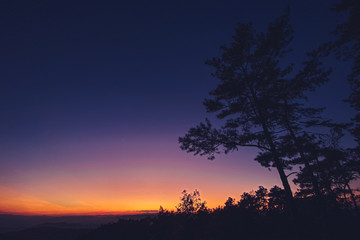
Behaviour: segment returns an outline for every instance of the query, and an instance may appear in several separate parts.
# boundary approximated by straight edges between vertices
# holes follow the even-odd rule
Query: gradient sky
[[[289,3],[291,10],[291,20],[295,31],[294,50],[288,60],[297,64],[304,60],[304,54],[330,38],[329,32],[344,17],[328,11],[335,1],[324,0],[280,1],[255,0],[251,1],[61,1],[21,1],[3,0],[0,4],[0,115],[0,213],[35,214],[81,214],[112,213],[147,210],[158,210],[160,205],[171,210],[178,203],[181,191],[198,189],[211,208],[224,203],[229,196],[239,199],[240,193],[262,186],[281,185],[276,171],[269,171],[251,159],[256,155],[256,150],[246,149],[209,161],[204,157],[195,157],[180,150],[177,138],[208,116],[201,103],[208,93],[218,81],[210,76],[212,69],[204,64],[205,59],[220,55],[219,46],[230,42],[236,23],[253,21],[256,29],[264,29],[269,21],[280,15]],[[349,67],[334,60],[327,60],[335,69],[331,81],[309,98],[314,106],[327,106],[326,115],[340,121],[349,119],[354,112],[341,101],[348,95],[349,89],[344,77]]]

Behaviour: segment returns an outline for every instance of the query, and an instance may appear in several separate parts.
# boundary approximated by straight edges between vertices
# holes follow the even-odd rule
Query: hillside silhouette
[[[298,225],[293,227],[292,216],[285,204],[286,198],[283,189],[276,186],[269,191],[264,186],[253,192],[243,193],[239,201],[229,197],[224,206],[213,209],[208,209],[205,204],[198,205],[201,200],[198,190],[193,194],[184,192],[176,211],[165,210],[161,207],[157,216],[150,217],[139,220],[119,220],[118,222],[104,225],[85,234],[81,239],[85,240],[110,239],[207,239],[315,239],[337,239],[349,239],[357,235],[357,227],[360,223],[360,219],[353,209],[338,202],[328,202],[327,215],[327,224],[325,230],[323,226],[325,219],[318,215],[316,199],[312,198],[294,198],[299,208],[299,217],[296,221]]]
[[[49,223],[19,231],[0,234],[0,239],[9,240],[34,239],[42,240],[49,239],[58,240],[62,239],[77,240],[100,240],[123,239],[127,240],[150,239],[176,239],[181,240],[190,239],[226,239],[230,238],[241,239],[307,239],[311,240],[320,239],[350,239],[357,235],[358,227],[360,223],[360,217],[349,203],[336,201],[330,198],[325,199],[327,206],[326,219],[319,215],[317,202],[314,197],[294,197],[299,210],[299,214],[296,220],[297,225],[294,226],[293,217],[286,204],[286,195],[282,188],[275,186],[269,190],[261,186],[256,191],[244,192],[239,200],[229,197],[221,207],[210,209],[206,206],[206,202],[201,199],[200,192],[196,190],[191,194],[184,190],[180,198],[180,203],[176,206],[176,210],[167,210],[160,207],[158,214],[129,218],[121,218],[116,222],[105,224],[97,228],[88,228],[84,225],[64,223]]]

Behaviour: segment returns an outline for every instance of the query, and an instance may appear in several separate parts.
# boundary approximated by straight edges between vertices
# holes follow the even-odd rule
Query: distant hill
[[[120,219],[141,219],[148,216],[151,216],[152,214],[125,215],[102,215],[70,216],[28,216],[20,215],[0,214],[0,233],[3,233],[20,231],[31,228],[32,229],[51,227],[66,229],[91,229],[96,228],[102,225],[107,223],[116,222]]]
[[[20,231],[0,234],[0,239],[5,240],[75,240],[84,235],[90,231],[90,229],[75,229],[60,227],[46,227],[44,226],[42,227],[31,228]]]

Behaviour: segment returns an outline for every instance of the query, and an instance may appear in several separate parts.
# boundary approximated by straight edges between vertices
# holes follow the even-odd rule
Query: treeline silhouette
[[[169,211],[160,207],[159,213],[155,216],[137,220],[126,220],[122,219],[115,223],[105,225],[90,232],[82,238],[83,240],[112,239],[201,239],[297,239],[321,239],[326,235],[328,239],[349,239],[357,235],[360,218],[347,205],[337,201],[329,202],[329,209],[327,231],[324,235],[323,220],[317,213],[317,205],[315,199],[311,198],[295,197],[295,202],[299,207],[298,224],[293,229],[292,217],[286,204],[286,195],[284,190],[277,186],[268,190],[260,185],[259,190],[243,193],[239,201],[229,197],[223,206],[212,209],[206,208],[206,202],[201,200],[199,192],[188,193],[184,191],[176,210]]]

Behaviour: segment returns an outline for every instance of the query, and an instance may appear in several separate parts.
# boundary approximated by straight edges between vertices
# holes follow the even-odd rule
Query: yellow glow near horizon
[[[38,198],[15,191],[4,187],[0,187],[0,190],[2,194],[2,198],[0,198],[0,213],[12,214],[31,215],[88,215],[117,214],[132,214],[148,212],[148,211],[155,212],[159,208],[152,208],[157,205],[153,202],[133,202],[124,207],[119,207],[119,203],[110,200],[106,201],[100,198],[92,197],[91,202],[82,200],[73,201],[73,202],[60,201],[56,202]]]
[[[220,159],[209,161],[203,158],[194,157],[179,150],[176,145],[175,154],[167,152],[171,148],[161,141],[156,148],[141,148],[143,152],[137,152],[129,147],[119,149],[115,143],[105,141],[104,143],[89,144],[82,147],[78,144],[61,145],[59,152],[43,154],[39,149],[37,153],[29,152],[20,153],[25,162],[35,164],[20,164],[10,167],[5,171],[1,171],[0,196],[0,213],[5,213],[35,215],[67,215],[90,214],[124,214],[158,210],[160,206],[172,210],[179,203],[181,192],[185,189],[189,192],[199,189],[202,200],[206,201],[209,208],[214,208],[224,203],[229,196],[238,199],[243,192],[255,189],[260,185],[270,187],[280,183],[276,174],[258,166],[257,162],[244,160],[247,165],[240,165],[242,157],[236,160]],[[161,151],[153,150],[163,148],[167,150]],[[7,162],[16,161],[11,159],[7,159]]]

